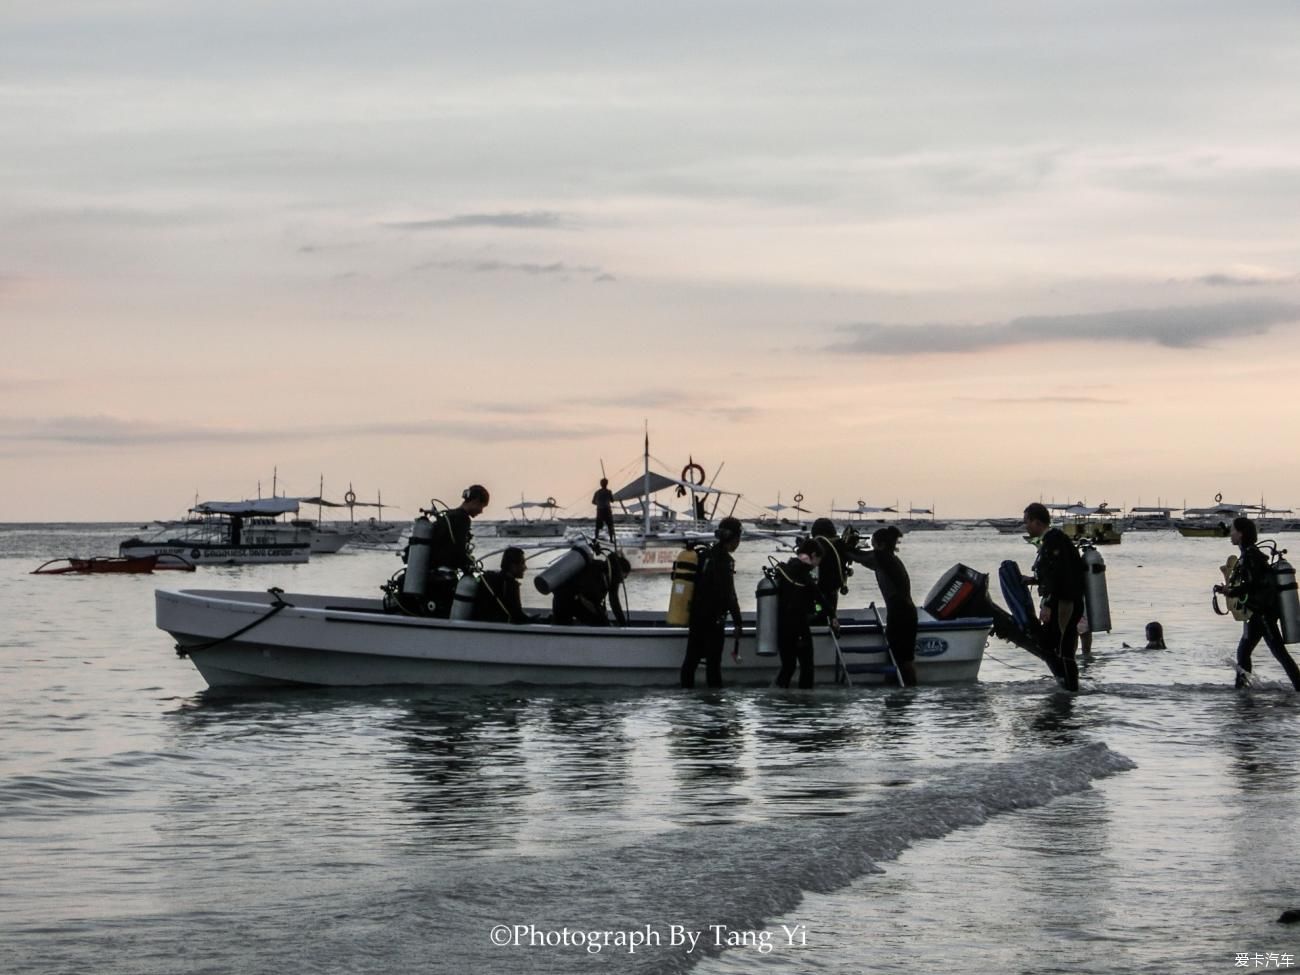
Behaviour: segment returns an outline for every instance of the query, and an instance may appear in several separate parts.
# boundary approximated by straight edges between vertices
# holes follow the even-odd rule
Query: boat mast
[[[644,536],[648,537],[650,533],[650,493],[649,460],[648,427],[648,419],[645,424],[644,452],[643,456],[644,462],[643,487],[643,530]]]

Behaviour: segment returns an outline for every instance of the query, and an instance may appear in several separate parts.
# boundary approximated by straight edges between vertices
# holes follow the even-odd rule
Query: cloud
[[[1055,403],[1073,405],[1127,405],[1129,400],[1080,395],[1054,395],[1038,397],[1027,396],[1023,397],[993,397],[989,398],[973,397],[955,397],[957,401],[982,403],[987,404],[1012,404],[1017,405]]]
[[[1261,268],[1237,268],[1232,270],[1207,274],[1196,278],[1195,282],[1215,287],[1250,287],[1293,284],[1300,280],[1300,275]]]
[[[559,229],[567,224],[567,220],[560,214],[546,211],[461,214],[443,218],[407,221],[382,222],[381,226],[391,229],[420,231],[433,230],[454,230],[486,227],[513,229]]]
[[[912,325],[865,323],[840,326],[838,330],[849,337],[824,347],[825,351],[898,356],[921,355],[931,353],[974,352],[986,349],[1059,342],[1146,343],[1179,349],[1198,348],[1224,339],[1267,333],[1275,327],[1300,322],[1300,305],[1271,301],[1256,301],[1201,306],[1119,310],[1099,313],[1023,317],[1000,323],[975,324],[935,323]]]
[[[47,444],[104,447],[131,447],[215,443],[272,443],[379,436],[432,437],[470,442],[574,441],[592,439],[623,432],[622,428],[592,424],[550,423],[531,417],[519,423],[465,419],[423,423],[370,423],[275,429],[249,429],[157,424],[108,416],[64,416],[44,418],[0,418],[0,443],[36,445]]]
[[[423,263],[415,266],[414,270],[446,270],[477,274],[492,274],[499,273],[544,276],[592,275],[594,281],[603,282],[617,280],[598,266],[565,264],[562,260],[547,263],[533,262],[511,262],[492,260],[443,260]]]

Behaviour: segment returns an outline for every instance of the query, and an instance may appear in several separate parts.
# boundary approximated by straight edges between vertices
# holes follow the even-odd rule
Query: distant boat
[[[521,498],[520,502],[509,506],[511,520],[496,523],[496,536],[508,538],[547,538],[562,537],[566,529],[564,522],[557,520],[554,516],[559,507],[554,497],[549,497],[544,501],[528,501]],[[528,511],[541,510],[547,516],[542,518],[529,518]]]
[[[1089,507],[1081,503],[1066,505],[1048,504],[1048,509],[1059,515],[1059,527],[1074,542],[1095,545],[1109,545],[1120,544],[1125,526],[1120,511],[1109,508],[1105,501],[1095,507]]]
[[[131,538],[119,544],[119,555],[126,558],[160,555],[178,555],[197,565],[226,564],[302,563],[309,560],[311,544],[307,541],[284,542],[266,528],[271,518],[298,511],[298,500],[293,498],[271,498],[230,502],[203,502],[190,509],[195,517],[177,526],[167,526],[150,539]]]
[[[1177,524],[1178,533],[1184,537],[1207,537],[1224,538],[1230,536],[1231,524],[1234,518],[1244,516],[1249,517],[1250,513],[1260,511],[1260,507],[1255,505],[1222,502],[1222,494],[1216,496],[1214,506],[1203,508],[1188,508],[1184,510],[1184,516]]]
[[[71,557],[49,560],[29,574],[146,574],[158,570],[195,571],[194,564],[179,556],[164,554],[132,557],[95,556],[86,558]]]
[[[1174,530],[1177,525],[1171,513],[1176,509],[1165,507],[1137,506],[1129,509],[1124,521],[1125,529],[1131,531],[1147,531]]]

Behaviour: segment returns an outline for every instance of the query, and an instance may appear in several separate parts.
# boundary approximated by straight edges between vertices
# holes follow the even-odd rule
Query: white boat
[[[562,537],[567,529],[565,523],[555,518],[555,513],[560,507],[554,497],[549,497],[544,501],[528,501],[521,498],[519,503],[508,506],[511,513],[511,520],[495,522],[496,537],[511,538],[555,538]],[[546,514],[544,518],[529,518],[529,512],[534,509],[539,509]]]
[[[220,688],[289,685],[359,686],[406,684],[437,685],[498,685],[503,684],[653,686],[676,686],[686,646],[687,629],[665,625],[662,613],[632,612],[628,627],[603,628],[539,624],[513,625],[412,617],[385,611],[382,599],[213,590],[157,590],[156,624],[177,640],[177,653],[188,657],[211,686]],[[921,610],[915,667],[921,684],[970,683],[977,680],[991,619],[936,620]],[[890,663],[880,620],[873,609],[842,613],[839,645],[852,684],[892,684],[898,679]],[[724,653],[722,678],[729,684],[771,684],[780,666],[776,656],[757,656],[752,615],[746,622],[739,663]],[[825,627],[814,629],[816,682],[833,685],[839,669],[835,643]]]
[[[1094,508],[1078,502],[1066,505],[1058,504],[1045,505],[1054,514],[1060,528],[1075,543],[1085,542],[1094,545],[1120,544],[1125,527],[1124,521],[1119,511],[1111,509],[1104,500]]]
[[[285,541],[267,529],[275,516],[298,512],[298,500],[291,498],[272,498],[232,502],[201,502],[191,509],[192,518],[178,525],[171,525],[147,539],[131,538],[119,544],[119,556],[140,557],[152,555],[178,555],[197,565],[292,563],[308,562],[311,547],[307,540]]]
[[[1124,521],[1125,529],[1131,531],[1144,531],[1175,530],[1176,524],[1171,512],[1179,509],[1157,506],[1136,506],[1129,509]]]

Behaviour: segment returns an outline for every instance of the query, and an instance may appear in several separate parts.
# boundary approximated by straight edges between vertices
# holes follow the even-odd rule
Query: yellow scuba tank
[[[690,610],[699,564],[698,554],[693,547],[688,546],[682,549],[675,557],[672,568],[670,597],[666,621],[669,626],[688,626],[690,619]]]

